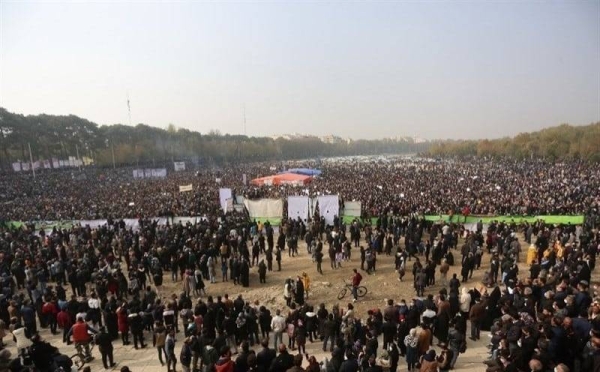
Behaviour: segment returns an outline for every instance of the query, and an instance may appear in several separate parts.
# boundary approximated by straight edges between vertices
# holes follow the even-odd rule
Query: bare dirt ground
[[[281,309],[287,314],[283,292],[283,286],[285,279],[307,272],[312,281],[307,302],[315,306],[324,302],[329,310],[333,304],[339,303],[341,308],[345,308],[351,299],[350,293],[340,302],[336,297],[344,285],[343,281],[351,278],[353,268],[360,269],[360,255],[358,249],[353,249],[351,261],[342,263],[342,269],[331,269],[327,256],[322,265],[324,275],[319,274],[306,249],[305,243],[301,242],[298,250],[299,256],[289,258],[286,250],[282,256],[282,271],[267,272],[266,284],[259,284],[257,266],[251,268],[250,287],[246,288],[229,282],[206,283],[207,294],[214,296],[228,294],[233,300],[239,293],[248,301],[256,301],[272,310]],[[368,294],[354,305],[359,318],[365,319],[367,310],[385,307],[385,299],[391,298],[397,301],[404,299],[409,300],[417,295],[412,286],[412,274],[408,266],[404,281],[400,282],[394,268],[394,256],[379,255],[375,273],[369,276],[362,272],[364,278],[362,284],[368,288]],[[115,361],[119,363],[117,369],[126,364],[134,372],[165,371],[167,366],[162,367],[158,360],[155,349],[151,348],[151,337],[149,343],[150,347],[143,350],[136,350],[131,346],[122,346],[120,340],[115,341]],[[467,353],[461,354],[456,365],[456,371],[486,371],[482,361],[489,357],[486,345],[489,340],[485,331],[481,340],[476,342],[469,340]],[[182,291],[182,282],[173,283],[169,272],[166,272],[160,294],[164,298]],[[41,336],[50,341],[64,353],[70,355],[74,354],[74,347],[63,344],[60,336],[52,336],[48,329],[41,329]],[[481,276],[489,266],[489,255],[485,253],[482,262],[482,267],[473,273],[473,279],[462,286],[481,288]],[[307,351],[309,355],[315,355],[319,361],[330,355],[321,351],[321,342],[307,343]],[[104,371],[98,350],[94,350],[95,359],[90,365],[93,371]],[[522,250],[520,262],[520,270],[525,271],[524,260],[527,247],[522,241]],[[13,341],[7,336],[4,341],[11,352],[16,356],[16,349]],[[436,294],[442,287],[437,284],[426,289],[426,294]],[[398,371],[407,371],[406,365],[401,357]],[[453,273],[459,273],[461,266],[453,265],[448,277]],[[461,255],[456,251],[454,260]],[[179,354],[180,342],[175,351]]]

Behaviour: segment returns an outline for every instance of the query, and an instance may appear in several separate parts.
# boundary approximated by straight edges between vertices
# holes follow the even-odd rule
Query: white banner
[[[243,173],[242,178],[243,185],[247,186],[247,176],[248,175],[244,174]]]
[[[52,162],[53,168],[59,168],[60,166],[59,160],[56,158],[52,158]]]
[[[91,229],[95,229],[107,224],[107,220],[82,220],[78,221],[73,221],[76,222],[77,222],[83,227],[89,226]]]
[[[226,201],[226,208],[227,212],[233,212],[234,208],[233,198],[228,198]]]
[[[232,190],[229,188],[220,188],[219,191],[219,197],[221,209],[222,209],[225,214],[227,211],[227,199],[233,198],[232,197]]]
[[[181,223],[182,225],[186,225],[188,222],[194,225],[197,223],[197,217],[173,217],[173,225]]]
[[[184,171],[185,169],[185,162],[174,162],[174,170],[177,171]]]
[[[244,204],[248,210],[250,218],[281,218],[283,213],[283,201],[280,199],[267,199],[253,200],[245,199]]]
[[[323,196],[318,196],[318,200],[320,215],[325,218],[326,225],[333,225],[334,216],[339,216],[339,200],[337,195],[327,195]]]
[[[344,216],[360,217],[361,215],[361,202],[350,202],[346,201],[344,204]]]
[[[309,214],[309,198],[306,196],[288,196],[288,218],[291,218],[295,220],[299,217],[306,222],[308,218]]]
[[[14,162],[16,163],[12,163],[12,167],[15,172],[20,172],[21,170],[21,163],[19,162]]]
[[[156,217],[151,219],[152,221],[156,221],[158,226],[166,226],[169,221],[170,220],[166,217]]]
[[[158,169],[139,169],[133,170],[133,177],[136,178],[164,178],[167,176],[167,172],[166,168],[160,168]]]
[[[156,177],[163,178],[167,177],[167,172],[166,168],[162,168],[160,169],[153,169],[152,172],[153,177]]]
[[[129,230],[130,228],[134,230],[135,231],[139,230],[139,220],[137,219],[123,219],[124,222],[126,226],[126,229]]]
[[[38,161],[35,161],[33,164],[33,169],[36,170],[40,168],[41,167],[41,163],[38,159]]]
[[[77,166],[76,165],[76,158],[72,156],[69,156],[68,160],[70,168],[71,167]]]
[[[22,164],[21,162],[21,166],[23,171],[29,171],[30,169],[30,163],[26,162],[23,162]]]
[[[52,168],[50,160],[43,160],[43,165],[44,169],[50,169]]]
[[[193,185],[191,184],[187,185],[185,185],[179,186],[179,191],[182,192],[186,192],[193,191]]]

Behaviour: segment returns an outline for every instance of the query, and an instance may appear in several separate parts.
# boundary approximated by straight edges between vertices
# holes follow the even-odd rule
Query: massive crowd
[[[600,165],[589,163],[551,163],[540,161],[515,162],[506,160],[436,161],[413,159],[401,159],[394,161],[338,162],[324,161],[319,165],[324,174],[305,187],[284,186],[260,188],[243,184],[243,174],[249,179],[274,173],[283,169],[281,163],[274,167],[269,164],[241,164],[218,168],[204,167],[177,173],[168,168],[168,176],[163,179],[133,179],[132,168],[114,169],[85,168],[81,171],[43,171],[34,180],[31,173],[18,173],[4,174],[0,178],[0,204],[4,205],[0,219],[6,221],[41,221],[108,219],[171,216],[193,216],[212,215],[219,212],[218,186],[232,188],[235,194],[252,198],[267,197],[282,197],[299,194],[338,194],[341,200],[361,201],[365,215],[378,216],[389,211],[402,215],[413,213],[427,214],[468,213],[480,215],[565,215],[584,214],[590,206],[598,205],[598,191],[600,187]],[[193,184],[194,191],[179,193],[179,186]],[[309,163],[287,164],[287,166],[315,165]]]
[[[63,230],[37,231],[29,225],[18,229],[0,226],[0,336],[11,330],[19,350],[26,351],[38,370],[51,371],[66,363],[54,347],[36,336],[40,327],[62,334],[63,342],[78,344],[84,355],[94,332],[105,369],[113,366],[113,341],[143,349],[151,343],[157,350],[157,361],[168,370],[233,372],[242,371],[397,371],[403,361],[410,371],[432,372],[453,370],[468,346],[467,338],[479,340],[482,330],[490,332],[488,371],[600,371],[600,299],[591,280],[600,243],[598,211],[599,165],[474,161],[470,163],[417,161],[323,164],[324,175],[309,186],[309,193],[339,193],[343,200],[361,200],[368,214],[383,217],[375,227],[356,221],[347,226],[339,218],[332,227],[319,222],[287,221],[278,233],[269,225],[261,225],[236,214],[224,216],[219,210],[216,178],[247,197],[282,196],[301,191],[292,187],[255,189],[241,185],[242,172],[250,177],[269,170],[267,165],[241,166],[215,171],[173,173],[161,180],[132,180],[129,171],[87,171],[72,178],[70,173],[40,174],[35,183],[22,174],[0,178],[4,221],[109,218],[108,224],[95,230],[82,225]],[[258,263],[260,276],[271,270],[281,270],[281,254],[293,255],[300,240],[307,243],[320,271],[323,257],[330,257],[332,269],[349,256],[348,245],[359,246],[362,274],[375,270],[377,260],[394,259],[400,280],[414,280],[415,299],[390,299],[384,308],[357,314],[352,303],[327,308],[305,296],[310,284],[306,275],[283,284],[287,308],[269,308],[232,293],[207,296],[206,289],[220,279],[250,287],[249,267]],[[523,225],[496,223],[467,232],[457,224],[430,224],[413,213],[461,213],[468,206],[470,213],[527,214],[587,214],[586,224],[579,226]],[[160,226],[148,218],[164,215],[206,215],[199,224]],[[0,369],[22,371],[27,360],[0,350]],[[306,359],[306,340],[323,342],[322,348],[332,353],[327,360]],[[526,272],[518,271],[522,258],[517,232],[535,247]],[[180,281],[182,291],[162,301],[164,279]],[[128,229],[120,217],[141,218],[138,232]],[[193,182],[196,191],[178,194],[177,186]],[[482,277],[474,270],[484,262],[490,265]],[[449,265],[461,267],[459,274],[448,278]],[[353,287],[360,285],[360,270],[353,277]],[[443,285],[437,292],[429,288],[437,281]],[[256,353],[251,346],[261,344]]]

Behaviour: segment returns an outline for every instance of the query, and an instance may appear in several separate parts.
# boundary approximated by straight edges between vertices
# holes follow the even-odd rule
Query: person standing
[[[455,364],[460,352],[462,345],[465,341],[465,336],[461,332],[456,329],[456,325],[453,321],[450,324],[450,329],[448,335],[448,349],[452,352],[452,356],[450,360],[450,366],[449,364],[450,369],[454,369]]]
[[[282,335],[284,330],[286,329],[286,323],[284,318],[280,314],[280,310],[277,308],[275,317],[271,321],[271,328],[273,332],[274,338],[274,349],[277,349],[278,346],[283,343]]]
[[[229,347],[223,347],[221,351],[221,355],[217,361],[214,365],[214,370],[217,372],[234,372],[235,367],[235,363],[231,359],[231,351]]]
[[[353,275],[351,280],[352,288],[353,302],[356,302],[358,298],[358,294],[357,292],[359,287],[362,280],[362,276],[361,275],[357,270],[358,269],[353,269]]]
[[[63,331],[63,343],[67,343],[68,339],[67,335],[72,325],[71,318],[70,314],[67,312],[65,308],[63,308],[57,315],[57,321],[58,327],[62,329]]]
[[[406,347],[406,360],[409,372],[416,370],[416,364],[418,361],[418,353],[417,348],[418,342],[417,329],[413,327],[403,341]]]
[[[176,368],[177,360],[175,354],[175,329],[170,329],[168,334],[165,340],[165,350],[167,357],[167,372],[175,372]]]
[[[138,343],[140,348],[145,348],[146,346],[144,342],[143,331],[144,327],[143,326],[142,318],[138,312],[135,310],[128,316],[128,320],[131,326],[131,331],[133,336],[134,346],[135,349],[138,349]]]
[[[272,248],[268,248],[265,253],[265,257],[267,261],[267,269],[268,271],[272,271],[273,252]]]
[[[258,352],[256,357],[258,366],[260,371],[267,371],[271,365],[272,361],[276,358],[276,354],[275,350],[268,347],[268,338],[262,338],[261,343],[262,349]]]
[[[285,345],[281,344],[279,347],[279,353],[272,363],[270,369],[271,372],[285,372],[294,366],[294,357],[290,354],[289,354]]]
[[[310,278],[306,272],[303,272],[301,277],[301,281],[302,281],[304,288],[305,296],[308,300],[309,294],[311,281]]]
[[[191,340],[188,336],[184,341],[182,348],[180,352],[180,361],[182,365],[183,372],[191,372],[192,352],[190,344],[191,344]]]
[[[440,279],[442,288],[446,288],[448,284],[447,275],[449,271],[449,266],[446,259],[443,259],[439,269],[440,275]]]
[[[295,296],[294,300],[296,304],[300,305],[300,306],[304,304],[304,285],[302,280],[300,276],[298,276],[295,283],[295,290],[294,294]]]
[[[266,283],[266,277],[267,267],[263,260],[262,259],[258,265],[259,281],[262,285],[262,283]]]
[[[479,340],[480,336],[480,332],[483,319],[486,311],[487,301],[483,301],[479,298],[477,298],[474,305],[471,308],[469,314],[469,319],[471,323],[471,337],[470,335],[471,340]]]
[[[123,302],[123,305],[117,309],[117,317],[118,329],[121,334],[122,342],[124,346],[129,345],[129,324],[127,310],[127,304]]]
[[[323,275],[322,267],[323,255],[322,248],[320,249],[317,248],[315,252],[315,260],[317,264],[317,272]]]
[[[116,364],[114,362],[113,356],[113,352],[112,337],[107,332],[105,326],[101,326],[99,334],[98,333],[95,338],[95,341],[99,348],[101,355],[103,365],[105,369],[113,368]]]
[[[277,260],[278,271],[281,271],[281,260],[282,258],[281,253],[281,249],[278,247],[276,251],[276,262]]]
[[[162,366],[164,366],[163,355],[165,355],[165,360],[168,361],[168,358],[165,349],[165,343],[167,335],[167,331],[162,322],[158,321],[154,327],[153,338],[153,346],[157,349],[159,360]]]
[[[46,324],[48,324],[53,335],[57,334],[57,314],[58,312],[56,304],[52,300],[48,299],[42,306],[42,313],[46,320]]]

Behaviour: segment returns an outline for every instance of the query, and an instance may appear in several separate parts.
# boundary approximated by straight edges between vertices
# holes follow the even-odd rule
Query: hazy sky
[[[429,138],[467,138],[500,137],[564,123],[585,124],[600,120],[600,1],[500,1],[347,3],[343,2],[243,2],[239,3],[157,2],[13,2],[1,0],[0,105],[13,112],[28,114],[74,114],[102,124],[128,123],[127,91],[130,95],[132,120],[164,128],[169,123],[203,132],[218,128],[223,133],[244,133],[243,112],[246,106],[247,135],[265,135],[300,132],[321,135],[331,133],[354,138],[376,138],[408,135]]]

